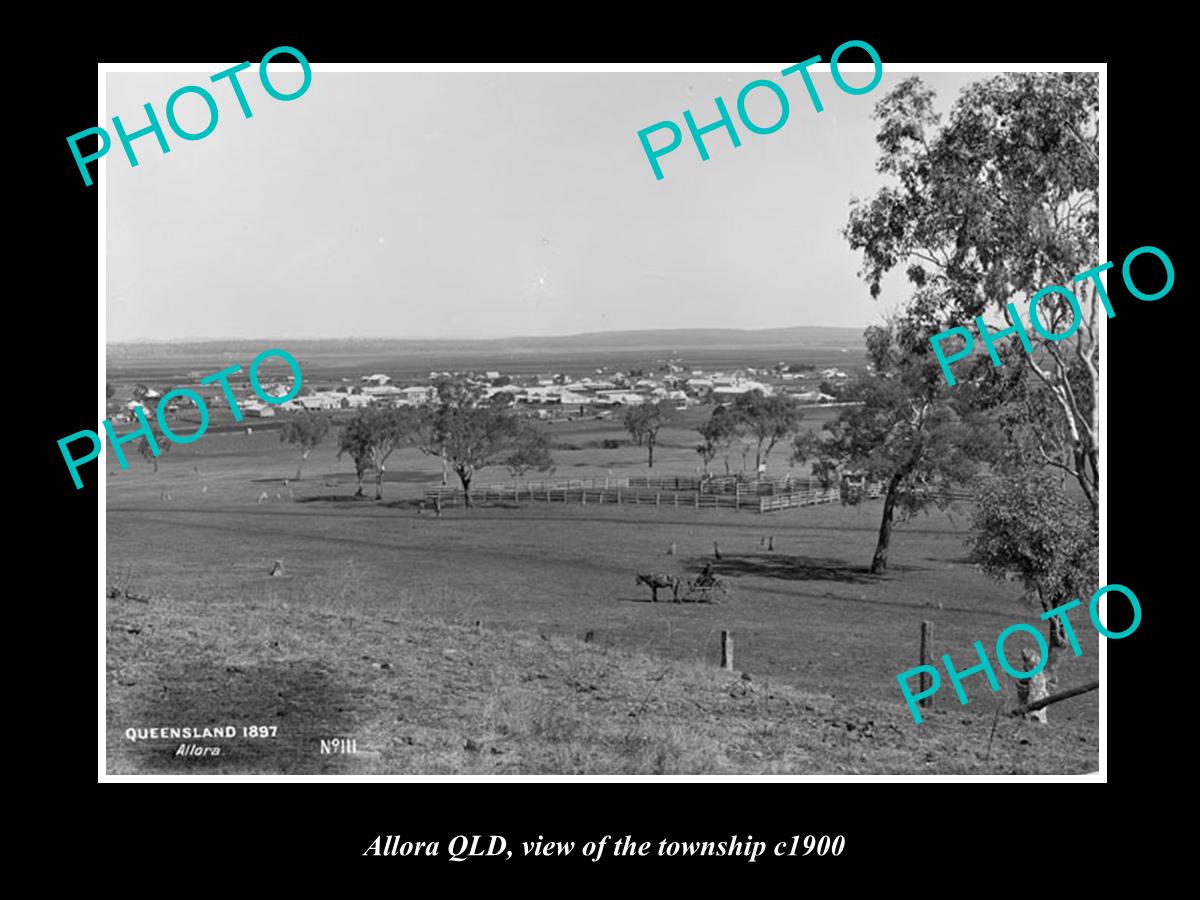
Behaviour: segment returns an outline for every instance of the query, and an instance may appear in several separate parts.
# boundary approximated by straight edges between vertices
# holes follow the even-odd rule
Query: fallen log
[[[1090,683],[1061,692],[1020,707],[1008,714],[1012,717],[1017,717],[1037,710],[1054,703],[1094,690],[1099,687],[1099,681]]]

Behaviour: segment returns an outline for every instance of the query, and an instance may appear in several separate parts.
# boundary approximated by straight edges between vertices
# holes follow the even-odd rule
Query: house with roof
[[[431,386],[416,385],[398,389],[398,397],[399,401],[409,405],[421,405],[430,402],[433,398],[434,394],[434,390]]]

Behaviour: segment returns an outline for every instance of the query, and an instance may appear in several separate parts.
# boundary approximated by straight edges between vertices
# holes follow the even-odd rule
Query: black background
[[[1129,586],[1141,600],[1144,620],[1134,636],[1108,643],[1108,786],[1086,798],[1064,796],[1069,787],[1025,782],[1000,791],[977,785],[713,782],[551,783],[374,783],[307,789],[125,791],[115,786],[51,811],[68,830],[54,840],[86,841],[114,863],[117,883],[149,890],[151,874],[179,868],[171,884],[226,884],[240,865],[251,866],[264,890],[290,883],[352,891],[367,876],[400,891],[418,889],[408,878],[416,867],[448,887],[471,876],[484,883],[585,891],[597,876],[639,892],[651,884],[629,880],[646,867],[712,887],[727,877],[748,888],[818,886],[902,885],[969,869],[966,890],[1023,867],[1021,857],[1057,847],[1074,855],[1110,837],[1153,854],[1155,818],[1129,815],[1189,764],[1189,680],[1170,671],[1190,655],[1189,590],[1191,382],[1183,372],[1194,353],[1186,320],[1190,233],[1176,212],[1195,202],[1181,129],[1191,127],[1190,84],[1169,20],[1119,24],[988,6],[974,23],[930,7],[906,11],[904,26],[885,23],[863,7],[819,28],[802,7],[683,13],[640,7],[626,14],[573,7],[513,8],[492,18],[462,9],[445,17],[421,18],[400,6],[387,13],[282,11],[274,22],[250,25],[242,11],[165,7],[150,18],[56,34],[52,50],[30,61],[9,118],[17,165],[8,169],[18,191],[10,270],[18,273],[17,318],[33,318],[9,340],[26,362],[13,387],[52,389],[11,427],[29,497],[9,520],[34,523],[15,577],[39,559],[38,594],[13,623],[37,657],[29,730],[55,735],[10,764],[9,773],[34,769],[62,787],[96,773],[96,491],[93,465],[83,468],[84,490],[73,489],[55,440],[94,425],[97,362],[96,189],[84,187],[64,137],[96,123],[97,62],[257,61],[274,46],[293,45],[317,62],[470,59],[804,59],[851,39],[867,40],[889,62],[1108,62],[1108,288],[1117,316],[1107,324],[1107,580]],[[503,834],[511,847],[535,837],[579,841],[630,834],[640,841],[754,838],[775,842],[799,833],[846,835],[841,858],[681,859],[532,859],[449,861],[360,856],[377,834],[444,842],[455,834]],[[1175,289],[1158,303],[1129,297],[1118,273],[1126,252],[1148,243],[1166,251],[1176,267]],[[568,869],[566,880],[533,880]]]

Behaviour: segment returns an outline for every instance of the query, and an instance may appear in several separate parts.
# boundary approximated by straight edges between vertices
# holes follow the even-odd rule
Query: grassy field
[[[122,473],[109,453],[106,460],[108,580],[153,595],[150,604],[110,600],[108,654],[109,771],[470,772],[1082,772],[1096,769],[1098,714],[1094,692],[1053,707],[1049,729],[1002,721],[987,752],[997,702],[1013,703],[1014,681],[993,695],[980,675],[966,681],[972,703],[960,707],[947,682],[926,725],[913,725],[894,676],[916,664],[919,621],[934,622],[937,651],[968,667],[973,640],[990,647],[1005,625],[1037,619],[1014,586],[994,584],[964,560],[968,512],[935,513],[896,530],[887,575],[869,575],[880,505],[813,507],[764,515],[744,511],[534,504],[417,515],[412,501],[440,478],[440,464],[412,450],[389,460],[385,502],[353,502],[353,466],[324,445],[307,460],[303,481],[294,482],[297,454],[252,422],[254,432],[213,433],[164,457],[158,473],[138,458]],[[641,448],[602,449],[601,440],[620,436],[613,423],[585,420],[550,425],[560,479],[647,472]],[[231,742],[221,759],[173,757],[178,742],[133,744],[120,737],[125,728],[209,723],[286,724],[275,743]],[[715,539],[724,557],[713,566],[734,588],[720,604],[652,604],[633,576],[650,570],[692,575],[711,557]],[[664,433],[654,472],[689,475],[696,469],[695,434],[684,428]],[[1096,678],[1098,653],[1096,632],[1082,622],[1083,653],[1061,672],[1064,687]],[[358,737],[359,756],[321,757],[312,750],[318,735]],[[733,631],[737,676],[718,670],[720,630]],[[498,469],[478,476],[477,487],[508,478]],[[773,472],[787,469],[782,446],[770,461]],[[805,424],[817,428],[832,411],[811,413]],[[274,559],[283,562],[283,577],[269,575]]]

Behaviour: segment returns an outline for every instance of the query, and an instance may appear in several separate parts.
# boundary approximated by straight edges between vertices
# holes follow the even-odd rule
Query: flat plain
[[[173,447],[155,471],[136,455],[122,472],[110,451],[105,456],[107,581],[151,598],[107,600],[107,755],[110,774],[220,772],[458,774],[1085,773],[1098,768],[1098,706],[1095,692],[1052,706],[1049,727],[1009,719],[1016,683],[1000,674],[1004,690],[994,694],[980,674],[965,681],[971,703],[960,706],[947,679],[922,725],[914,724],[896,686],[896,674],[917,665],[919,622],[933,622],[937,655],[948,652],[960,669],[972,665],[975,639],[992,650],[996,635],[1011,622],[1038,622],[1017,585],[991,582],[966,560],[969,509],[938,510],[896,529],[887,574],[869,574],[881,505],[826,505],[769,513],[660,506],[505,503],[418,513],[417,497],[441,480],[440,462],[409,448],[388,460],[384,501],[353,500],[354,471],[331,438],[312,453],[298,482],[296,449],[279,441],[276,420],[214,430],[192,445]],[[549,425],[557,468],[551,479],[617,477],[648,472],[644,448],[602,442],[626,437],[614,421],[580,418]],[[129,742],[126,728],[276,725],[276,738],[220,740],[221,756],[177,756],[181,740]],[[652,603],[636,573],[696,574],[707,561],[732,589],[716,603]],[[661,437],[653,474],[692,475],[700,461],[693,448],[703,407]],[[1085,654],[1062,667],[1064,688],[1097,678],[1100,642],[1085,618],[1076,623]],[[734,636],[734,672],[719,669],[721,631]],[[321,740],[353,738],[355,754],[321,753]],[[511,481],[500,469],[481,472],[474,486]],[[803,427],[818,428],[834,411],[813,409]],[[786,446],[771,456],[770,471],[787,471]]]

